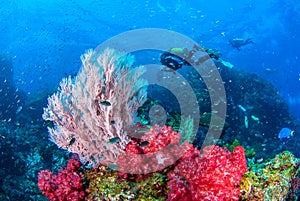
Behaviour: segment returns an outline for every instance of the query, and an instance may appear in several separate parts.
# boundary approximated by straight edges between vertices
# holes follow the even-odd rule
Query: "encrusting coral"
[[[247,201],[280,200],[284,200],[288,197],[293,197],[292,193],[292,186],[294,181],[299,171],[299,159],[295,158],[295,156],[287,151],[285,151],[276,155],[275,158],[266,163],[261,165],[257,169],[257,165],[253,165],[250,171],[246,173],[243,177],[240,185],[241,191],[240,199]]]
[[[97,168],[93,168],[92,170],[88,170],[85,175],[86,178],[89,182],[89,186],[87,190],[87,194],[86,201],[108,201],[112,200],[127,201],[139,201],[143,200],[148,201],[161,201],[166,200],[166,196],[167,192],[166,184],[167,176],[161,173],[157,173],[149,174],[143,176],[133,175],[126,179],[119,176],[117,172],[113,171],[108,168],[104,166],[100,166]]]

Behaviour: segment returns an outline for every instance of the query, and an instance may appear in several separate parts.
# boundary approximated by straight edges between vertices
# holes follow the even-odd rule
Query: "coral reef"
[[[180,145],[180,134],[174,131],[171,127],[155,125],[149,128],[144,125],[137,123],[132,129],[138,132],[134,136],[140,135],[140,139],[134,137],[125,148],[125,155],[121,154],[119,158],[119,163],[106,166],[100,165],[90,169],[85,169],[84,175],[78,170],[80,162],[70,160],[68,166],[55,175],[50,170],[44,170],[39,173],[39,187],[50,200],[83,200],[83,197],[72,197],[76,195],[85,196],[84,200],[91,201],[109,201],[113,200],[132,201],[144,200],[149,201],[193,201],[204,200],[217,201],[222,200],[226,201],[243,200],[286,200],[294,197],[299,187],[297,175],[300,161],[286,151],[277,156],[266,164],[251,162],[250,170],[248,171],[244,149],[236,139],[231,145],[225,145],[229,148],[212,145],[204,148],[202,153],[190,143],[186,142]],[[124,167],[140,171],[141,174],[132,174],[124,171]],[[168,164],[168,159],[174,159],[175,154],[180,155],[179,161]],[[157,153],[164,153],[162,163],[155,157]],[[169,146],[173,148],[171,152],[161,152]],[[157,171],[148,173],[158,166],[162,166]],[[141,156],[148,156],[146,163]],[[181,154],[178,153],[179,147],[183,149]],[[70,194],[71,190],[78,193]],[[70,182],[71,174],[74,178]],[[124,156],[128,157],[125,161]],[[70,174],[73,170],[75,173]],[[68,195],[64,194],[69,191]],[[65,193],[57,193],[61,191]]]
[[[69,200],[76,201],[80,201],[84,200],[85,196],[84,188],[82,182],[83,178],[83,174],[79,171],[80,166],[80,162],[75,159],[69,159],[68,163],[66,168],[61,169],[57,175],[53,174],[50,170],[43,170],[39,172],[38,177],[38,188],[42,191],[43,195],[47,196],[50,201],[65,201]]]
[[[143,84],[137,78],[143,71],[133,73],[122,80],[119,68],[114,71],[108,67],[117,68],[121,64],[127,71],[133,61],[131,56],[114,57],[116,52],[109,51],[101,55],[89,51],[82,59],[84,64],[77,77],[64,79],[58,92],[50,98],[50,105],[45,111],[44,117],[48,120],[54,120],[54,126],[49,122],[42,122],[39,118],[45,99],[39,95],[33,95],[27,103],[23,104],[19,96],[15,97],[17,89],[10,88],[13,95],[7,100],[20,100],[21,105],[9,106],[7,114],[16,114],[16,123],[6,117],[0,122],[1,178],[0,200],[46,200],[45,194],[51,200],[184,200],[237,200],[239,195],[241,200],[296,200],[299,186],[299,160],[288,152],[283,152],[271,160],[261,157],[261,153],[271,158],[269,150],[278,153],[282,151],[284,147],[295,148],[298,142],[292,139],[280,144],[275,141],[273,134],[284,125],[295,126],[281,97],[277,93],[276,89],[260,78],[238,70],[220,68],[228,93],[228,115],[222,137],[226,148],[215,146],[205,148],[203,154],[186,141],[191,142],[192,122],[184,119],[175,109],[169,108],[166,124],[170,126],[157,125],[150,127],[150,121],[145,114],[152,106],[159,105],[163,107],[175,98],[164,100],[152,100],[148,97],[148,104],[139,109],[144,125],[138,123],[134,129],[131,125],[134,109],[143,102],[144,91],[134,90]],[[79,162],[71,159],[68,166],[60,170],[57,175],[53,173],[63,165],[68,155],[67,151],[58,150],[53,143],[48,143],[45,126],[50,126],[52,141],[66,140],[58,146],[75,153],[77,146],[84,139],[84,146],[88,152],[96,143],[99,149],[116,147],[118,162],[105,166],[97,165],[101,157],[95,159],[93,154],[81,156],[82,162],[90,162],[92,169],[83,168],[79,170]],[[199,82],[191,83],[201,106],[199,131],[205,136],[206,130],[210,123],[212,111],[209,110],[209,95]],[[7,88],[11,78],[0,75],[3,90]],[[246,169],[242,144],[245,148],[246,155],[250,167],[248,172],[241,178]],[[122,102],[132,95],[134,102],[127,102],[132,108],[128,110]],[[120,172],[126,168],[144,174],[140,175]],[[244,118],[247,114],[249,118],[249,128],[245,127]],[[108,82],[98,84],[93,81],[98,80],[99,76]],[[52,169],[40,171],[38,185],[36,181],[37,172],[42,169]],[[129,81],[132,91],[128,92],[126,82]],[[2,103],[6,103],[6,99],[9,95],[4,94]],[[194,141],[194,145],[200,147],[201,141]],[[257,154],[260,159],[250,158]],[[117,136],[120,141],[112,142]],[[160,90],[155,91],[160,97]],[[136,81],[137,87],[131,84]],[[180,128],[181,123],[187,125]],[[186,134],[182,138],[179,133]],[[241,141],[233,141],[236,137]],[[12,71],[5,71],[11,75]],[[40,96],[36,100],[33,96]],[[134,91],[141,92],[136,95]],[[241,110],[239,105],[246,110]],[[119,112],[124,116],[118,116]],[[37,184],[43,194],[39,191]],[[146,159],[147,163],[142,163]]]
[[[87,194],[86,201],[106,201],[115,200],[124,201],[133,200],[140,201],[138,200],[153,201],[161,201],[166,200],[167,190],[166,186],[167,176],[160,173],[156,173],[150,174],[143,176],[133,175],[129,178],[124,179],[124,178],[118,176],[118,173],[104,166],[100,166],[92,169],[86,172],[85,176],[89,182],[89,186],[87,190]]]
[[[49,143],[46,130],[41,120],[39,123],[26,123],[34,120],[28,119],[26,122],[20,121],[20,124],[15,125],[11,122],[4,121],[0,121],[0,167],[0,200],[37,200],[41,201],[48,200],[41,193],[37,186],[37,173],[42,169],[47,169],[56,170],[65,164],[65,161],[68,157],[68,153],[58,149],[53,143]],[[24,112],[23,109],[18,115]]]
[[[203,113],[200,117],[200,119],[199,124],[202,125],[207,126],[211,126],[210,124],[212,116],[214,118],[215,118],[216,125],[220,125],[219,121],[220,122],[224,122],[224,120],[222,118],[215,115],[213,115],[210,113],[204,112],[206,113]],[[229,125],[226,121],[224,124],[225,129],[226,128],[230,126]]]
[[[167,194],[167,176],[166,174],[169,170],[169,165],[175,163],[174,158],[170,156],[175,155],[175,152],[161,152],[161,157],[162,161],[159,161],[156,154],[168,146],[174,146],[178,145],[180,137],[179,133],[173,131],[171,127],[155,125],[143,133],[141,139],[133,139],[126,147],[126,154],[120,154],[117,165],[111,165],[107,167],[101,166],[88,171],[86,175],[89,181],[88,194],[88,200],[150,200],[166,200]],[[144,128],[146,127],[137,122],[136,128]],[[110,169],[115,167],[119,171],[117,172]],[[144,146],[144,142],[148,142]],[[130,174],[133,172],[138,174]]]
[[[224,82],[227,95],[227,114],[229,114],[225,120],[231,125],[224,133],[222,137],[226,142],[235,140],[233,139],[238,139],[244,147],[250,146],[256,150],[256,156],[260,158],[273,158],[283,150],[290,150],[299,157],[298,152],[299,143],[294,140],[289,140],[284,144],[274,138],[280,131],[284,127],[288,127],[297,130],[299,129],[299,125],[291,115],[288,107],[284,99],[273,85],[259,76],[255,74],[236,69],[232,69],[220,67],[220,72]]]
[[[91,201],[95,201],[99,200],[99,201],[112,199],[113,200],[129,200],[135,196],[133,192],[130,191],[130,186],[129,182],[125,180],[121,180],[118,176],[117,172],[113,172],[108,170],[109,169],[105,166],[99,166],[99,167],[91,169],[86,171],[85,176],[89,182],[89,186],[87,189],[87,199],[85,200]]]
[[[158,152],[170,145],[174,145],[179,144],[180,134],[172,130],[172,127],[154,125],[145,133],[140,141],[134,140],[130,142],[126,148],[126,152],[134,154],[134,157],[130,157],[126,163],[120,154],[120,159],[121,163],[116,166],[107,167],[101,166],[88,171],[86,175],[89,181],[88,194],[89,200],[163,200],[168,199],[169,201],[180,200],[237,200],[240,192],[239,187],[239,183],[243,175],[247,170],[246,160],[243,147],[239,146],[235,147],[231,153],[228,149],[217,146],[206,147],[202,153],[187,142],[183,143],[184,151],[178,162],[170,166],[164,166],[161,171],[149,174],[139,175],[127,174],[121,173],[124,169],[123,164],[127,168],[140,169],[147,173],[153,163],[157,166],[157,160],[151,160],[156,158],[148,158],[147,164],[143,163],[143,159],[139,158],[139,154],[149,154]],[[148,142],[147,146],[139,146],[140,142],[144,142]],[[118,173],[110,169],[113,167],[122,171]],[[165,160],[169,159],[168,155],[164,155]]]
[[[227,148],[232,152],[234,148],[238,146],[242,146],[240,142],[236,139],[230,144],[228,143],[224,144],[224,141],[220,140],[219,140],[221,145],[222,145]],[[254,149],[254,148],[247,147],[245,150],[245,154],[246,158],[252,158],[254,157],[256,153]]]
[[[125,147],[130,140],[127,135],[125,128],[133,123],[134,113],[143,102],[146,95],[146,90],[140,88],[145,84],[145,80],[138,78],[146,71],[141,67],[131,70],[134,60],[133,56],[118,52],[112,49],[107,49],[100,53],[91,50],[81,57],[83,65],[75,80],[70,77],[62,80],[59,91],[48,98],[48,107],[44,109],[43,119],[54,122],[54,128],[49,127],[50,139],[60,147],[74,153],[78,154],[82,163],[91,166],[95,166],[101,163],[110,163],[115,161],[119,154],[123,152]],[[111,138],[119,138],[119,143],[108,143]]]
[[[255,164],[251,166],[251,170],[244,175],[240,185],[241,191],[240,200],[251,201],[276,200],[285,200],[289,197],[294,197],[290,194],[295,194],[296,190],[292,188],[293,183],[297,180],[296,176],[299,170],[299,159],[295,158],[294,155],[287,151],[285,151],[276,155],[275,158],[264,164],[259,165]]]
[[[175,73],[163,72],[163,82],[168,82],[167,88],[149,84],[149,95],[145,104],[146,91],[137,89],[146,83],[138,77],[144,73],[144,68],[138,67],[136,71],[132,71],[133,57],[111,50],[100,52],[90,51],[82,56],[83,67],[76,77],[68,77],[61,82],[59,91],[48,99],[49,105],[44,111],[44,118],[49,122],[43,122],[41,118],[47,97],[53,90],[27,96],[16,87],[16,83],[24,80],[14,80],[12,60],[0,54],[0,159],[0,200],[47,200],[46,196],[51,200],[146,200],[237,200],[239,195],[239,200],[296,200],[300,185],[299,160],[290,153],[282,150],[289,149],[299,158],[299,141],[294,138],[287,139],[284,143],[276,140],[278,133],[282,127],[289,127],[299,131],[299,126],[290,115],[287,105],[274,86],[256,75],[236,69],[230,69],[220,62],[221,54],[213,49],[206,49],[207,53],[216,60],[227,92],[227,105],[228,113],[222,133],[223,144],[227,149],[216,146],[206,147],[201,155],[197,148],[201,147],[203,139],[211,122],[212,115],[209,91],[202,78],[192,69],[184,67],[177,72],[187,79],[179,83]],[[201,108],[200,122],[190,119],[183,119],[180,103],[168,89],[174,87],[188,107],[183,110],[194,110],[197,106],[188,98],[189,92],[182,87],[190,84]],[[146,114],[154,106],[160,106],[166,110],[166,118],[159,119],[160,126],[156,125],[152,127],[139,124],[131,131],[134,112],[144,102],[139,111],[140,122],[147,125],[157,123]],[[54,174],[59,168],[64,166],[69,155],[67,151],[78,153],[82,162],[93,168],[80,167],[79,161],[73,159],[69,160],[68,165]],[[45,126],[49,126],[50,137],[57,145],[66,150],[59,150],[54,143],[49,143],[46,132]],[[191,136],[199,122],[199,138],[195,142]],[[105,160],[116,162],[107,166],[97,165]],[[248,159],[249,171],[246,172],[244,151]],[[125,173],[127,169],[142,175]],[[119,138],[116,144],[110,140]],[[224,122],[221,117],[217,122]],[[107,150],[113,151],[111,156]],[[252,158],[255,154],[259,159]],[[274,158],[275,153],[281,152]],[[244,145],[245,151],[240,147]]]
[[[203,153],[199,157],[197,152],[188,157],[183,158],[175,168],[174,171],[168,174],[169,179],[168,186],[170,192],[167,196],[169,201],[195,200],[193,201],[204,200],[216,201],[220,200],[229,201],[237,200],[240,192],[239,185],[243,175],[247,170],[246,158],[245,157],[244,150],[241,146],[235,147],[232,153],[231,153],[226,149],[216,146],[212,146],[204,148]]]
[[[186,146],[184,144],[180,146],[179,144],[180,138],[180,133],[176,132],[169,126],[164,126],[154,125],[147,131],[143,135],[140,140],[133,140],[126,146],[126,150],[125,154],[121,154],[118,160],[119,171],[124,173],[139,174],[145,174],[162,170],[167,167],[173,164],[184,154]],[[144,145],[146,142],[146,146]]]
[[[256,150],[256,156],[260,158],[272,158],[278,153],[286,149],[291,151],[299,157],[298,153],[299,141],[288,139],[286,143],[282,144],[279,140],[274,140],[274,136],[277,136],[280,131],[283,127],[288,127],[294,130],[299,130],[299,125],[291,115],[287,104],[276,88],[269,82],[255,74],[244,71],[237,68],[229,68],[216,62],[215,63],[219,70],[224,83],[226,93],[227,111],[227,115],[225,121],[225,129],[222,130],[221,138],[227,142],[231,142],[237,138],[245,148],[248,146]],[[176,71],[184,77],[189,85],[193,88],[199,104],[199,108],[201,109],[199,127],[197,124],[198,132],[193,143],[199,149],[206,136],[208,126],[215,126],[210,124],[211,115],[219,111],[211,111],[210,95],[204,81],[193,68],[186,67]],[[175,131],[180,123],[180,119],[181,111],[177,100],[168,91],[157,86],[152,86],[148,93],[148,97],[165,108],[168,113],[167,121],[168,125],[174,126]],[[173,85],[178,84],[172,80]],[[147,105],[143,108],[147,111]],[[183,97],[185,92],[181,92]],[[172,75],[166,74],[172,78]],[[147,116],[142,113],[143,117]],[[219,119],[215,119],[217,123]]]

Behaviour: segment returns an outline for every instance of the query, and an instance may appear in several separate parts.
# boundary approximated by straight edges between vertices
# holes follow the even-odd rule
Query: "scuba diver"
[[[187,66],[198,65],[210,58],[206,53],[204,56],[204,57],[199,58],[198,61],[194,61],[193,58],[195,53],[199,51],[204,52],[206,51],[202,48],[196,45],[195,44],[191,51],[186,48],[172,48],[168,51],[161,54],[160,56],[160,60],[161,64],[166,66],[176,71],[177,70],[181,68],[181,67],[185,65]]]
[[[250,43],[254,44],[254,43],[251,38],[244,39],[242,38],[235,38],[230,40],[229,41],[230,45],[238,50],[240,50],[241,47],[246,45],[248,44],[252,44]]]
[[[187,49],[185,47],[184,49],[178,48],[173,48],[166,52],[162,53],[160,56],[160,60],[161,64],[166,66],[176,71],[184,65],[189,65],[189,64],[185,59],[181,57],[176,55],[175,52],[180,52],[182,53],[187,51]]]
[[[167,52],[163,52],[160,56],[160,60],[161,64],[175,71],[179,69],[183,66],[194,66],[199,65],[209,59],[213,59],[227,67],[232,68],[233,66],[232,64],[221,59],[221,54],[218,50],[212,49],[204,49],[196,45],[194,45],[194,46],[190,51],[186,48],[172,48],[168,51]],[[195,62],[195,54],[197,53],[202,53],[201,57],[197,60]]]

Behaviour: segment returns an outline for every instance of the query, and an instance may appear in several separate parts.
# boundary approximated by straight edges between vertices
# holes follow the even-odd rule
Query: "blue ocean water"
[[[1,30],[0,47],[1,66],[0,71],[0,113],[1,120],[0,131],[0,175],[1,181],[0,200],[6,196],[6,200],[27,200],[31,195],[31,200],[36,200],[40,193],[36,186],[36,174],[42,169],[58,170],[68,157],[66,153],[58,151],[52,142],[48,140],[47,125],[42,118],[43,109],[47,104],[46,98],[57,90],[60,80],[70,75],[74,77],[82,65],[80,57],[86,50],[93,49],[106,40],[124,32],[146,28],[158,28],[177,32],[195,41],[204,48],[218,50],[223,60],[232,64],[237,72],[233,73],[226,68],[222,72],[230,89],[232,76],[239,85],[227,93],[229,128],[223,136],[225,141],[241,136],[239,140],[244,140],[247,148],[255,148],[258,159],[263,159],[289,148],[296,156],[300,157],[299,149],[300,95],[300,0],[245,0],[241,1],[219,0],[161,0],[131,1],[117,0],[113,1],[103,0],[55,0],[51,1],[39,0],[0,0],[0,25]],[[159,63],[159,52],[141,52],[136,58],[138,65],[153,61]],[[277,138],[280,130],[286,127],[295,131],[295,135],[281,141]],[[245,40],[250,39],[252,42],[238,48],[233,47],[229,41],[240,38]],[[293,118],[289,116],[279,96],[285,101]],[[201,136],[206,130],[205,124],[201,127],[198,141],[202,142]],[[35,189],[25,195],[21,190],[29,188]],[[23,185],[16,185],[25,178],[30,182]],[[11,172],[16,178],[7,177],[7,172]],[[187,73],[189,69],[185,68],[178,71]],[[161,37],[162,44],[169,39]],[[168,100],[163,100],[162,105],[169,104]],[[270,87],[264,80],[271,83],[275,88]],[[159,99],[160,93],[152,96]],[[247,83],[255,84],[247,87]],[[282,112],[278,110],[282,105]]]
[[[87,49],[94,48],[103,41],[122,32],[135,29],[152,27],[172,30],[186,35],[205,47],[218,49],[224,57],[238,68],[253,72],[272,82],[278,89],[289,105],[293,114],[300,119],[300,75],[299,54],[300,50],[299,43],[299,5],[297,1],[268,0],[264,1],[254,0],[247,0],[233,3],[229,0],[195,1],[174,0],[170,1],[159,0],[137,1],[108,1],[104,0],[100,1],[95,0],[81,1],[77,0],[67,1],[56,0],[52,1],[37,0],[33,1],[23,0],[1,1],[1,38],[0,43],[1,53],[13,59],[14,80],[18,88],[29,94],[35,93],[47,88],[56,87],[61,78],[67,75],[76,73],[81,65],[79,57]],[[228,40],[236,37],[252,37],[255,44],[243,47],[240,52],[229,45]]]

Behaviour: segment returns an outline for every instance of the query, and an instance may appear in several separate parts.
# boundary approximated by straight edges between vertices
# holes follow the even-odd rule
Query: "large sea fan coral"
[[[146,71],[141,66],[131,70],[134,60],[133,56],[118,52],[112,49],[106,49],[101,53],[94,51],[89,51],[81,57],[83,65],[75,80],[70,77],[63,79],[60,85],[59,91],[48,98],[48,107],[44,109],[43,119],[54,122],[54,128],[49,128],[50,139],[60,147],[67,150],[78,154],[82,163],[91,166],[97,165],[101,162],[105,164],[114,162],[118,155],[124,152],[125,147],[130,140],[124,127],[133,123],[133,116],[138,107],[145,101],[146,95],[146,89],[142,87],[146,84],[145,80],[138,78]],[[119,139],[118,143],[109,143],[112,138]]]

